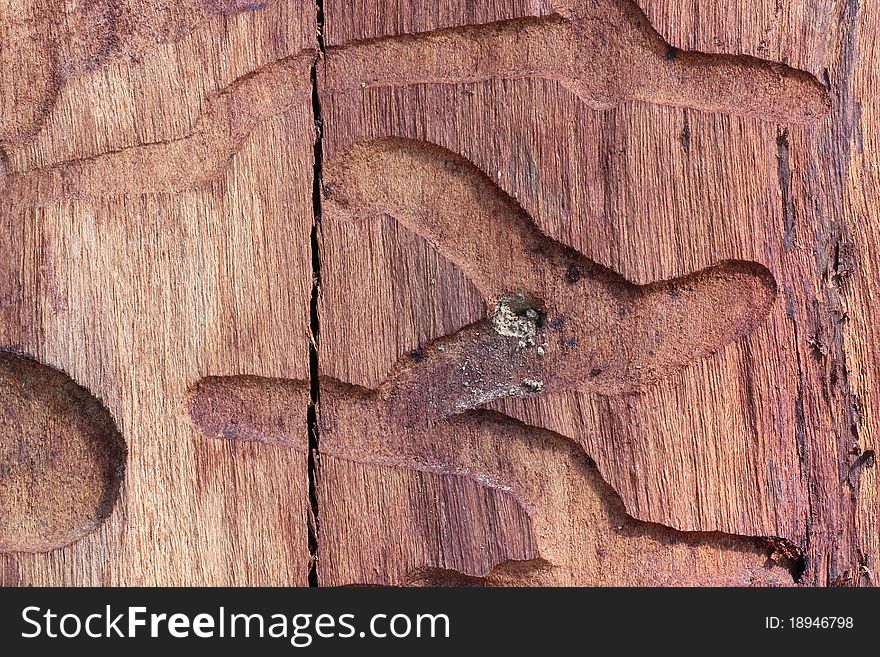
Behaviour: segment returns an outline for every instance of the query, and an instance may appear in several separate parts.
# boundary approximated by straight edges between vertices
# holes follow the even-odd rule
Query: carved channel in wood
[[[109,412],[94,396],[63,373],[24,357],[8,353],[0,353],[0,397],[3,407],[0,417],[0,552],[43,552],[62,547],[83,537],[94,530],[108,517],[117,498],[127,456],[126,445]]]
[[[484,296],[489,317],[420,348],[399,364],[381,390],[406,424],[475,408],[499,398],[529,396],[565,391],[580,391],[619,396],[640,391],[753,331],[767,316],[777,295],[773,274],[757,263],[730,260],[680,278],[638,286],[542,233],[524,210],[471,163],[447,150],[426,143],[392,138],[359,144],[331,162],[324,172],[324,212],[326,221],[361,221],[390,216],[421,236],[463,272]]]
[[[187,136],[167,141],[145,144],[30,171],[12,173],[0,179],[0,189],[18,206],[39,206],[59,199],[80,200],[91,198],[169,192],[198,188],[220,177],[253,130],[263,121],[309,99],[311,90],[308,72],[315,56],[307,53],[274,62],[238,80],[205,100],[205,107]]]
[[[707,575],[693,568],[699,555],[727,553],[727,571],[715,574],[714,584],[745,585],[756,583],[791,586],[790,563],[778,554],[770,561],[773,541],[718,533],[684,532],[631,518],[622,502],[579,447],[561,435],[531,427],[493,411],[472,411],[429,424],[402,426],[388,402],[379,393],[321,377],[318,421],[321,444],[319,492],[325,492],[320,483],[341,468],[350,474],[336,479],[353,486],[379,467],[386,484],[395,469],[418,473],[420,508],[428,510],[410,518],[407,503],[392,499],[362,500],[362,492],[333,489],[335,504],[323,506],[323,532],[343,532],[327,545],[350,545],[352,534],[381,544],[387,531],[405,530],[422,535],[420,539],[388,545],[383,549],[405,551],[381,567],[381,584],[459,583],[459,579],[478,584],[614,583],[625,568],[628,581],[645,585],[678,584],[705,585]],[[205,378],[191,389],[187,399],[191,420],[207,437],[285,444],[297,450],[306,429],[302,409],[290,409],[287,403],[309,391],[309,382],[241,376]],[[339,574],[327,573],[332,585],[358,582],[351,554],[329,556]],[[379,517],[364,517],[339,500],[344,493],[377,507]],[[652,562],[673,554],[676,565],[670,571],[653,569]],[[372,493],[381,496],[401,489],[384,484]],[[584,554],[567,545],[594,546]],[[457,516],[455,509],[467,509],[465,516]],[[445,518],[443,528],[431,519]],[[508,567],[525,561],[530,567]],[[454,545],[443,538],[454,535]]]
[[[331,48],[327,54],[324,91],[331,93],[371,86],[400,86],[425,83],[454,84],[499,79],[544,79],[558,82],[594,109],[607,109],[629,100],[751,117],[781,123],[812,123],[827,113],[830,106],[827,91],[810,73],[753,57],[686,52],[673,48],[655,30],[639,6],[633,0],[579,0],[557,8],[557,13],[544,17],[512,20],[483,25],[451,28],[425,33],[387,37]]]
[[[756,263],[731,261],[670,281],[638,286],[542,233],[524,210],[472,164],[451,152],[427,143],[391,138],[356,145],[325,168],[323,196],[324,221],[366,221],[389,215],[423,237],[470,278],[486,299],[487,318],[424,346],[401,360],[378,390],[368,391],[320,377],[318,425],[323,462],[409,470],[445,479],[423,490],[428,505],[454,491],[469,498],[460,502],[482,510],[486,525],[498,528],[498,548],[489,560],[462,526],[457,551],[436,555],[403,555],[384,583],[402,583],[451,569],[467,576],[505,581],[492,570],[499,562],[544,559],[554,567],[531,581],[553,582],[561,563],[580,581],[598,581],[611,567],[604,555],[660,553],[674,543],[687,560],[695,551],[717,549],[719,535],[690,535],[632,520],[581,448],[562,436],[477,408],[496,398],[578,390],[607,395],[633,394],[749,333],[764,320],[776,298],[776,284],[770,272]],[[302,445],[301,405],[311,383],[241,376],[203,378],[186,397],[191,420],[207,437]],[[582,561],[575,555],[554,555],[555,534],[583,537],[584,532],[615,548]],[[743,584],[742,572],[757,576],[752,566],[765,546],[748,537],[723,538],[745,568],[724,582]],[[569,516],[554,514],[553,491],[567,485],[580,491]],[[400,517],[399,524],[416,524],[425,535],[419,545],[443,544],[429,524]],[[513,553],[502,546],[535,546],[535,550]],[[486,504],[481,489],[491,490],[492,504]],[[646,569],[643,582],[659,584]],[[350,516],[339,520],[347,526],[360,521]],[[554,464],[543,463],[550,453],[556,455]],[[326,513],[340,513],[333,504]]]
[[[63,3],[52,0],[30,0],[17,7],[5,6],[0,32],[0,41],[4,46],[0,51],[0,76],[7,85],[8,95],[0,98],[0,151],[8,145],[20,145],[31,141],[42,126],[63,85],[101,67],[126,59],[135,61],[158,45],[178,40],[210,20],[236,13],[257,11],[266,7],[267,3],[242,0],[196,0],[178,3],[153,3],[153,7],[131,0],[95,0],[88,2]]]
[[[751,57],[676,51],[656,32],[636,3],[629,0],[593,0],[562,8],[554,15],[357,42],[326,49],[316,80],[318,94],[361,92],[365,87],[471,83],[499,79],[537,78],[557,81],[594,109],[606,109],[630,100],[723,113],[788,124],[813,123],[829,112],[828,91],[811,73]],[[311,97],[310,69],[319,53],[309,49],[272,62],[240,78],[205,100],[205,108],[187,135],[169,141],[139,145],[34,170],[12,172],[0,186],[21,205],[38,205],[54,200],[174,191],[201,186],[219,177],[257,124]],[[34,137],[63,80],[82,73],[85,66],[101,66],[119,53],[116,41],[104,53],[76,52],[70,73],[41,80],[53,68],[58,49],[82,46],[63,43],[43,21],[12,23],[7,29],[18,39],[36,34],[33,79],[16,62],[0,62],[23,88],[14,110],[4,113],[19,122],[8,125],[0,118],[0,155],[6,146],[23,144]],[[269,3],[207,2],[194,13],[172,14],[176,31],[168,35],[176,39],[213,14],[231,11],[258,11]],[[133,51],[147,47],[136,28],[130,35]],[[108,13],[85,32],[94,32],[108,29]]]

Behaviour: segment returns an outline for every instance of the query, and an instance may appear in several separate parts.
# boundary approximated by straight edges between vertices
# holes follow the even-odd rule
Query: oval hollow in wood
[[[8,353],[0,353],[0,397],[2,404],[0,415],[0,552],[45,552],[68,545],[96,529],[109,515],[118,495],[127,455],[126,445],[109,412],[100,401],[64,373],[25,357]]]

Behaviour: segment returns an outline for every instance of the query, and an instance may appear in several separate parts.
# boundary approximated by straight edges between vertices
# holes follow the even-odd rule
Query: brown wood
[[[0,520],[0,550],[7,552],[44,552],[68,545],[91,532],[106,519],[117,497],[125,463],[124,442],[107,410],[84,390],[59,372],[20,357],[4,354],[0,360],[0,387],[4,401],[4,412],[0,426],[2,434],[0,464],[4,487]]]
[[[692,0],[421,1],[325,0],[319,13],[308,3],[102,1],[64,12],[47,0],[0,3],[0,242],[7,255],[0,266],[1,391],[21,402],[0,427],[0,505],[15,521],[0,525],[3,584],[387,584],[872,585],[880,549],[873,407],[877,404],[875,333],[877,155],[874,134],[878,9],[856,0],[726,3]],[[57,428],[68,413],[93,421],[78,434],[51,428],[60,450],[43,451],[34,441],[40,421]],[[65,390],[83,390],[78,409],[57,401]],[[112,512],[102,496],[120,483]],[[39,535],[9,532],[43,522]],[[22,472],[40,476],[22,489]]]
[[[203,437],[187,420],[185,391],[204,376],[246,374],[307,379],[314,138],[308,60],[288,88],[259,97],[276,111],[261,120],[253,118],[264,107],[250,98],[247,83],[234,83],[254,70],[312,46],[315,17],[310,3],[282,3],[233,15],[206,14],[201,3],[181,3],[176,11],[152,2],[94,3],[132,18],[117,24],[108,57],[92,55],[94,19],[71,14],[59,26],[53,2],[41,3],[2,3],[3,30],[44,49],[50,59],[75,49],[86,63],[55,79],[59,88],[33,112],[28,102],[14,103],[18,125],[41,126],[32,139],[21,142],[21,131],[4,128],[5,167],[1,243],[9,246],[3,261],[2,345],[64,372],[106,405],[126,443],[129,452],[119,497],[108,519],[97,531],[64,548],[45,553],[20,552],[2,555],[1,577],[6,584],[307,584],[309,556],[307,539],[308,485],[305,432],[298,451],[223,442]],[[23,75],[16,55],[3,67],[4,103]],[[221,92],[231,86],[246,96]],[[297,416],[305,427],[305,404]]]

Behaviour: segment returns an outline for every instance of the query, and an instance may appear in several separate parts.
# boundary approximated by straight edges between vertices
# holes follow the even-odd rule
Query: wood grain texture
[[[715,2],[691,0],[356,1],[284,2],[122,0],[58,6],[41,0],[0,0],[0,247],[0,340],[14,379],[23,354],[74,382],[106,408],[128,449],[119,495],[108,516],[81,540],[43,554],[34,546],[0,555],[0,583],[23,584],[872,585],[880,549],[875,433],[876,167],[874,124],[879,11],[858,0]],[[9,448],[15,430],[3,433],[3,477],[33,461],[49,473],[50,454]],[[15,508],[32,520],[35,506]]]

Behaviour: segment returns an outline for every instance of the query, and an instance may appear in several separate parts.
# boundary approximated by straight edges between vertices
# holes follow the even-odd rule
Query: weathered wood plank
[[[220,92],[251,71],[314,46],[314,8],[280,3],[262,10],[226,11],[254,3],[189,3],[167,10],[154,3],[105,3],[123,12],[115,27],[72,13],[53,26],[51,3],[4,5],[2,23],[7,34],[31,36],[42,53],[73,53],[74,61],[61,73],[43,70],[40,58],[23,56],[23,69],[4,68],[4,99],[36,68],[58,81],[56,93],[40,102],[42,113],[16,101],[12,114],[21,129],[2,124],[6,156],[2,208],[3,240],[18,257],[4,259],[3,344],[67,373],[106,405],[126,441],[128,456],[119,499],[105,525],[76,543],[54,552],[0,554],[5,584],[306,584],[309,565],[307,536],[308,484],[305,431],[296,450],[219,442],[203,436],[190,422],[185,403],[187,389],[205,375],[254,374],[308,379],[308,305],[311,292],[311,254],[313,142],[309,56],[286,63],[294,80],[280,105],[261,88],[235,96]],[[215,142],[227,148],[216,168],[200,156]],[[107,31],[108,53],[93,54],[95,29]],[[273,110],[254,119],[263,98]],[[301,400],[300,423],[305,427],[307,400]],[[40,183],[64,177],[60,188]],[[167,156],[180,143],[178,163]],[[146,149],[160,153],[150,161]]]

